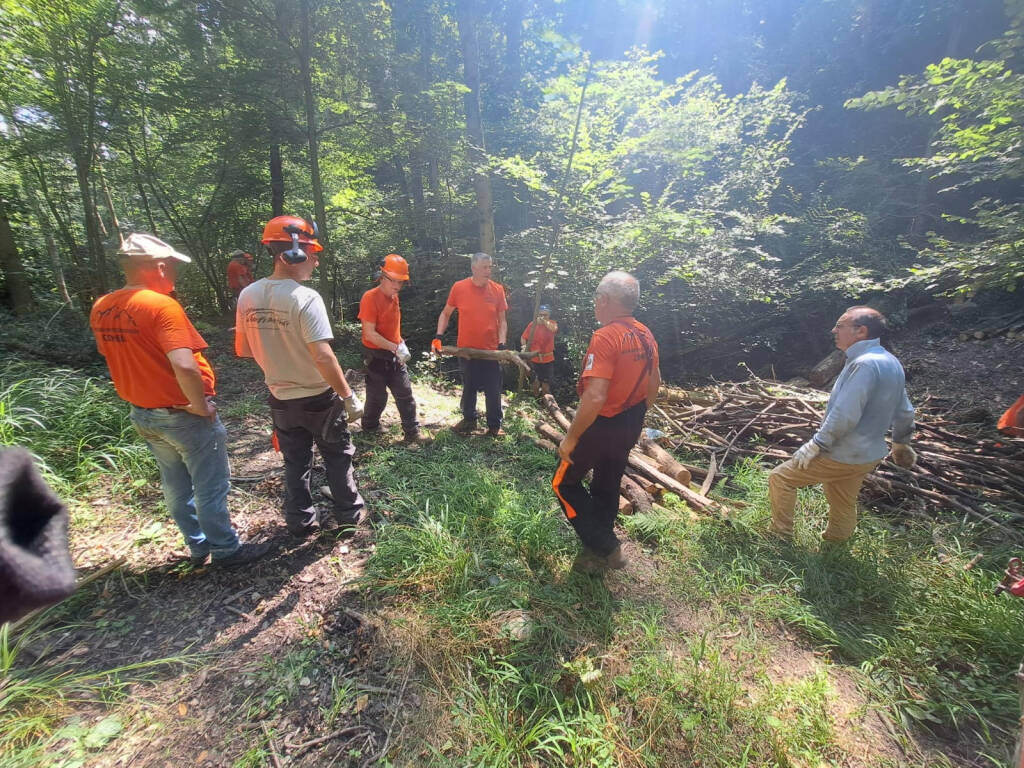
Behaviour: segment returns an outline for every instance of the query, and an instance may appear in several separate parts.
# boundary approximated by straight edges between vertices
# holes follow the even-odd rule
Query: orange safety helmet
[[[393,280],[400,281],[407,281],[410,279],[409,274],[408,262],[401,256],[397,254],[388,254],[385,258],[381,267],[381,273]]]
[[[323,248],[318,241],[318,233],[316,225],[308,222],[303,218],[285,215],[273,218],[265,226],[261,242],[267,244],[273,242],[293,242],[293,235],[297,236],[297,242],[305,246],[309,246],[309,250],[314,253],[322,252]]]

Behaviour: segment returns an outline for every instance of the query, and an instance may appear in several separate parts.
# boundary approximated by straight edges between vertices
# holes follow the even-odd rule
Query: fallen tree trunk
[[[656,460],[659,467],[664,473],[672,477],[684,485],[688,485],[691,480],[691,472],[666,450],[642,433],[637,444],[641,451],[648,456]]]
[[[727,517],[727,509],[722,505],[690,489],[667,475],[652,467],[632,453],[629,458],[629,465],[642,474],[662,485],[668,490],[676,494],[689,505],[707,513],[723,517]]]
[[[550,394],[545,394],[542,398],[542,403],[562,430],[568,432],[571,422],[562,411],[554,397]]]

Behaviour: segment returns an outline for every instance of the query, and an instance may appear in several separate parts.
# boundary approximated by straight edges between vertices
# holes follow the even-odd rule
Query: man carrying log
[[[573,565],[574,570],[594,574],[610,568],[623,568],[627,563],[614,530],[618,507],[620,483],[631,450],[640,435],[647,408],[655,401],[661,381],[658,346],[650,330],[632,316],[639,302],[639,285],[634,277],[625,272],[612,271],[600,281],[594,299],[594,313],[600,328],[592,335],[577,388],[580,398],[578,410],[559,448],[560,463],[552,482],[552,487],[567,518],[581,540],[583,548]],[[591,469],[593,474],[589,489],[584,488],[582,481]]]
[[[285,480],[284,516],[287,529],[293,535],[303,537],[317,532],[323,526],[309,490],[315,443],[323,460],[334,507],[334,521],[348,531],[366,519],[365,505],[356,484],[352,464],[354,450],[347,424],[361,417],[364,409],[347,381],[330,344],[334,333],[322,298],[316,291],[301,284],[309,280],[319,263],[318,253],[323,250],[314,226],[295,216],[278,216],[268,222],[261,237],[273,261],[273,274],[246,287],[239,298],[236,314],[235,353],[240,357],[253,357],[263,371],[270,394],[268,398],[276,442],[284,458]]]
[[[209,558],[215,567],[237,566],[261,558],[269,549],[268,543],[241,543],[228,515],[229,471],[225,430],[212,399],[215,393],[215,374],[202,353],[208,346],[189,320],[180,304],[169,295],[174,288],[179,264],[187,264],[192,260],[151,234],[133,233],[123,242],[119,255],[126,282],[124,287],[97,299],[91,311],[90,323],[99,352],[105,357],[117,394],[131,404],[130,419],[157,462],[166,506],[189,547],[191,565],[200,566]]]
[[[534,386],[535,395],[549,394],[551,390],[552,374],[554,366],[554,339],[558,329],[558,325],[550,316],[550,307],[546,305],[539,305],[537,317],[526,327],[521,336],[522,352],[530,351],[539,353],[530,361],[530,366],[536,378]]]
[[[503,287],[490,279],[493,265],[491,256],[478,251],[471,258],[472,276],[454,283],[437,323],[437,333],[431,344],[434,353],[442,353],[441,338],[447,329],[453,312],[459,310],[457,346],[461,348],[472,348],[482,350],[505,350],[507,335],[506,313],[508,308]],[[463,380],[463,390],[461,398],[462,420],[452,428],[458,434],[469,435],[476,429],[476,414],[477,391],[483,389],[486,406],[487,435],[491,437],[503,436],[501,399],[502,375],[499,361],[492,359],[459,358]]]
[[[888,453],[884,435],[892,428],[892,460],[901,467],[912,467],[917,457],[909,444],[914,428],[914,410],[906,393],[904,371],[899,361],[880,345],[880,337],[886,329],[885,317],[870,307],[856,306],[848,309],[838,320],[832,330],[836,347],[846,353],[846,363],[832,390],[822,424],[811,440],[797,450],[791,458],[774,469],[769,475],[769,495],[772,512],[771,532],[786,538],[792,538],[796,488],[822,483],[829,506],[829,520],[821,538],[832,543],[844,542],[852,536],[857,522],[856,500],[864,479]]]

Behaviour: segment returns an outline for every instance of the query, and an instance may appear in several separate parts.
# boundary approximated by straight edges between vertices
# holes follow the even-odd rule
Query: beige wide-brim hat
[[[153,235],[142,233],[133,233],[124,240],[119,250],[120,254],[134,259],[141,260],[175,259],[184,263],[191,263],[190,257],[174,249],[169,245]]]

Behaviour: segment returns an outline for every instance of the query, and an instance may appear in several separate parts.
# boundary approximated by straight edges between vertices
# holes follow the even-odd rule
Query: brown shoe
[[[500,428],[488,428],[486,433],[488,437],[495,438],[499,438],[504,437],[506,433]]]
[[[452,431],[460,435],[470,435],[476,430],[476,422],[463,419],[452,427]]]
[[[609,566],[606,558],[602,557],[585,547],[584,547],[576,557],[571,567],[573,571],[580,573],[591,575],[600,574],[608,570]]]
[[[433,440],[432,436],[424,430],[417,430],[417,431],[405,433],[403,441],[408,445],[429,445]]]
[[[617,546],[606,558],[607,566],[612,569],[622,569],[626,567],[629,562],[622,551],[621,546]]]

